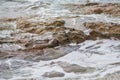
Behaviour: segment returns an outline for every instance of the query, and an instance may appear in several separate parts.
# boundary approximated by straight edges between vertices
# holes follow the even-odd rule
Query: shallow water
[[[24,55],[16,56],[11,58],[10,54],[4,56],[4,58],[0,56],[0,80],[118,80],[119,78],[120,72],[119,74],[120,68],[120,40],[115,40],[103,39],[101,40],[94,40],[96,41],[88,40],[80,44],[76,44],[72,43],[65,47],[60,48],[61,52],[57,54],[53,52],[54,53],[50,54],[48,49],[48,56],[47,54],[39,58],[42,55],[37,55],[38,59],[39,60],[35,60],[32,57],[37,58],[33,56],[35,55],[30,55],[29,59],[28,59],[21,58],[26,55]],[[89,15],[85,15],[81,14],[73,13],[62,4],[80,4],[86,1],[74,0],[23,0],[1,0],[0,3],[0,19],[9,18],[13,18],[33,16],[37,15],[37,17],[31,19],[36,20],[38,20],[45,21],[53,19],[57,17],[68,18],[72,18],[71,21],[74,24],[70,25],[69,22],[64,26],[74,27],[74,28],[82,30],[87,34],[88,30],[84,29],[83,30],[82,23],[87,22],[95,22],[95,21],[119,23],[120,25],[120,18],[118,17],[112,17],[108,15],[100,14],[102,15],[94,15],[96,14]],[[0,34],[0,38],[5,38],[5,40],[14,38],[17,39],[22,38],[26,38],[32,40],[32,39],[37,40],[45,38],[51,38],[51,36],[47,34],[44,35],[46,36],[41,36],[34,34],[27,33],[15,34],[15,36],[12,36],[11,33],[17,33],[19,30],[16,29],[16,22],[12,21],[14,22],[8,23],[4,23],[0,24]],[[12,43],[0,43],[0,55],[2,51],[6,51],[7,52],[22,49],[24,49],[23,45],[10,42]],[[50,78],[44,77],[43,75],[47,72],[53,72],[51,71],[56,71],[65,74],[64,77]],[[46,57],[46,56],[50,59],[48,60],[42,59]],[[107,2],[109,1],[103,0],[98,0],[103,2]],[[114,1],[119,3],[119,0]],[[32,58],[33,60],[28,60]],[[5,26],[4,28],[1,26]],[[62,52],[62,50],[64,51],[66,52]],[[59,45],[58,48],[60,47]]]
[[[36,80],[40,80],[44,79],[46,80],[50,80],[52,79],[50,78],[46,78],[41,76],[46,72],[56,71],[61,72],[65,74],[65,76],[61,78],[53,78],[52,80],[62,80],[67,79],[80,80],[84,80],[88,79],[89,80],[93,80],[101,78],[109,74],[111,74],[120,71],[120,67],[119,63],[120,59],[119,60],[120,54],[119,50],[120,42],[120,41],[110,40],[97,40],[95,41],[86,41],[83,43],[79,44],[79,48],[75,50],[72,51],[66,55],[60,58],[48,61],[41,60],[37,62],[22,60],[21,59],[16,57],[17,58],[5,59],[0,61],[0,72],[1,80],[3,79],[4,80],[32,80],[30,79]],[[62,64],[66,65],[71,64],[75,64],[83,67],[87,69],[87,71],[83,72],[78,72],[76,73],[73,69],[71,73],[64,71],[64,68],[59,65],[63,65]],[[115,75],[119,75],[119,72],[118,74]],[[71,45],[73,45],[72,43]]]

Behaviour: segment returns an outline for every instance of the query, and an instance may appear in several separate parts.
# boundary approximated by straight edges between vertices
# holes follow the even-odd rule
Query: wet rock
[[[20,50],[20,51],[17,51],[13,53],[16,53],[17,55],[16,56],[19,57],[20,59],[27,60],[27,61],[36,61],[37,62],[37,61],[40,61],[40,58],[39,57],[42,56],[44,54],[42,50],[30,49],[30,50],[22,50],[22,51]],[[19,54],[18,54],[19,53]],[[38,58],[39,58],[39,59]]]
[[[33,40],[28,42],[25,44],[25,46],[27,49],[34,48],[38,48],[42,49],[48,46],[47,45],[47,44],[49,40],[35,40],[37,41]]]
[[[2,18],[4,19],[0,19],[0,22],[13,22],[17,20],[17,18]]]
[[[95,8],[91,10],[92,13],[99,14],[103,13],[103,10],[100,8]]]
[[[79,43],[84,42],[87,38],[87,37],[83,32],[78,30],[79,31],[75,30],[77,31],[73,30],[72,32],[71,30],[67,33],[69,41],[72,43]]]
[[[61,72],[53,71],[51,72],[47,72],[42,75],[44,77],[52,78],[59,77],[64,77],[65,74]]]
[[[111,34],[107,34],[107,36],[117,39],[120,39],[120,34],[118,33],[111,33],[113,34],[109,33]]]
[[[43,50],[43,54],[39,56],[36,56],[35,60],[36,58],[36,62],[38,60],[39,61],[40,60],[44,60],[44,61],[56,59],[65,55],[69,52],[65,51],[66,47],[65,49],[60,48],[56,49],[49,48],[51,49],[45,49]],[[33,53],[33,55],[34,55],[34,54]]]
[[[37,42],[39,41],[37,41],[27,42],[29,43],[25,44],[26,48],[31,49],[29,48],[33,49],[31,48],[36,48],[40,49],[49,48],[61,45],[65,45],[71,43],[80,43],[86,40],[86,36],[82,31],[69,28],[64,27],[65,21],[63,20],[57,20],[50,22],[46,23],[48,22],[41,23],[37,22],[32,22],[28,20],[23,20],[25,19],[19,21],[18,19],[18,24],[17,24],[19,29],[23,30],[30,33],[34,33],[36,34],[43,35],[50,32],[50,34],[51,32],[53,36],[52,39],[48,39],[47,41],[45,40]]]
[[[115,4],[109,3],[111,4],[107,3],[109,4],[101,4],[90,7],[87,7],[88,12],[85,13],[92,14],[99,14],[103,13],[112,15],[119,16],[120,12],[120,8],[119,10],[120,5],[119,4]]]
[[[85,6],[90,6],[99,5],[99,3],[91,3],[89,2],[84,5]]]
[[[62,44],[73,43],[80,43],[86,40],[86,36],[82,31],[72,30],[68,30],[67,32],[63,31],[62,31],[58,33],[53,34],[54,38],[58,41],[58,43]]]
[[[92,22],[90,23],[88,22],[88,23],[84,23],[84,25],[86,28],[89,28],[94,30],[97,30],[102,32],[108,32],[108,31],[112,33],[114,33],[114,32],[119,33],[120,28],[119,28],[120,24],[117,24],[117,23]],[[117,32],[116,31],[117,31]]]
[[[24,19],[19,19],[18,18],[17,23],[16,25],[18,29],[21,29],[27,31],[28,30],[29,32],[29,29],[33,28],[39,25],[39,23],[38,22],[34,22]]]
[[[53,26],[57,27],[64,26],[65,22],[64,20],[55,20],[46,22],[36,21],[32,21],[28,19],[20,18],[22,19],[18,19],[17,22],[17,28],[21,29],[33,27],[42,26],[42,27],[45,26]]]
[[[79,73],[83,73],[87,72],[88,71],[86,70],[91,68],[86,68],[76,64],[70,64],[66,62],[59,62],[58,64],[62,67],[65,72],[72,73],[70,72]]]
[[[87,29],[88,28],[92,30],[90,33],[90,36],[95,39],[96,37],[103,38],[109,38],[113,37],[119,39],[120,39],[120,24],[115,23],[111,23],[97,22],[93,22],[91,23],[84,23],[84,25]]]
[[[67,33],[64,31],[60,31],[62,32],[56,33],[53,34],[54,40],[57,40],[59,44],[65,44],[69,43],[69,41]]]
[[[66,9],[67,7],[72,13],[75,12],[73,13],[87,14],[103,14],[101,13],[106,14],[108,14],[114,16],[120,16],[120,7],[119,9],[120,5],[119,3],[105,3],[107,4],[99,3],[88,3],[86,4],[79,4],[73,5],[75,4],[71,5],[73,4],[69,5],[66,5]]]
[[[13,65],[10,65],[10,68],[13,69],[18,69],[22,67],[31,66],[32,66],[32,63],[28,61],[29,62],[22,60],[13,60],[15,59],[11,60],[10,63]]]
[[[13,38],[0,38],[0,43],[13,43],[17,42],[17,40]]]
[[[46,25],[48,26],[64,26],[65,25],[65,21],[63,20],[57,20],[49,24]]]
[[[110,37],[106,35],[96,31],[91,31],[89,37],[89,39],[91,39],[95,40],[99,38],[100,39],[106,39],[110,38]]]
[[[40,61],[41,60],[46,61],[56,59],[62,57],[71,52],[79,48],[76,44],[76,46],[72,46],[66,45],[68,46],[62,46],[51,48],[47,48],[40,50],[42,49],[34,49],[22,50],[15,53],[19,53],[19,56],[17,56],[25,60],[36,61]]]
[[[16,54],[12,54],[11,52],[3,51],[5,52],[0,52],[0,60],[5,59],[11,58],[16,56]]]
[[[41,40],[43,39],[39,40],[31,40],[25,43],[24,42],[25,46],[26,49],[24,50],[33,50],[37,49],[35,50],[39,49],[52,48],[58,46],[59,46],[58,41],[52,38],[53,39],[44,38],[46,39]]]
[[[48,39],[39,41],[32,41],[25,44],[25,47],[28,49],[33,49],[31,48],[35,49],[39,49],[50,48],[55,47],[61,45],[65,45],[71,43],[80,43],[86,40],[87,38],[87,37],[82,31],[72,30],[68,30],[66,31],[61,31],[57,33],[53,33],[53,35],[52,39]]]
[[[52,22],[47,22],[33,21],[28,20],[24,19],[18,19],[17,24],[17,28],[23,30],[27,32],[38,34],[44,34],[48,32],[57,32],[61,31],[65,29],[65,27],[63,27],[65,23],[65,21],[63,20],[56,20]]]

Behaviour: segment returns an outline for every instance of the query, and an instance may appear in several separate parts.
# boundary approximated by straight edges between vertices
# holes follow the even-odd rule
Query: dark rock
[[[99,3],[88,3],[83,6],[90,6],[99,5]]]

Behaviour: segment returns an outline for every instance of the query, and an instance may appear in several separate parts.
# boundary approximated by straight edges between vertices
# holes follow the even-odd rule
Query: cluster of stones
[[[26,20],[18,20],[17,23],[17,28],[22,30],[26,32],[28,32],[34,34],[43,35],[47,33],[51,33],[52,35],[52,39],[44,40],[43,45],[42,43],[39,45],[35,47],[34,45],[34,48],[39,48],[41,49],[49,47],[53,47],[61,45],[63,45],[71,43],[80,43],[86,40],[87,38],[87,37],[82,31],[73,29],[72,28],[68,28],[64,27],[65,23],[65,21],[63,20],[56,20],[50,23],[44,22],[45,23],[39,22],[33,22]],[[27,47],[35,44],[35,42],[31,42],[33,43],[27,43],[25,46]]]
[[[52,39],[44,40],[43,45],[42,43],[38,45],[33,47],[30,46],[35,45],[35,43],[39,44],[37,43],[39,42],[35,42],[27,43],[25,46],[27,47],[43,49],[44,48],[53,47],[61,45],[65,45],[71,43],[80,43],[86,40],[90,40],[90,39],[94,40],[98,38],[109,38],[113,37],[117,39],[120,39],[120,24],[112,23],[96,22],[86,22],[83,24],[87,29],[91,29],[90,35],[85,35],[83,31],[70,28],[65,27],[64,24],[65,26],[65,21],[63,20],[56,20],[50,23],[44,22],[45,23],[39,22],[33,22],[26,20],[27,21],[23,20],[18,20],[17,24],[17,28],[23,30],[23,31],[36,34],[41,35],[48,33],[51,33],[52,35]]]

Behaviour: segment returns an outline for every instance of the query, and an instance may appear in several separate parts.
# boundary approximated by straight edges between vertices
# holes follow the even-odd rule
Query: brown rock
[[[101,39],[99,38],[106,39],[110,37],[106,35],[96,31],[91,31],[90,34],[89,39],[93,39],[96,40],[97,38]]]
[[[57,40],[59,44],[65,44],[69,43],[68,34],[67,36],[66,32],[62,31],[58,33],[54,33],[53,36],[55,39],[56,40]]]
[[[38,34],[42,35],[40,34],[50,33],[48,32],[53,33],[53,38],[47,42],[45,44],[42,40],[42,44],[41,42],[37,43],[36,42],[36,41],[31,43],[34,43],[32,44],[28,42],[28,44],[26,44],[26,48],[30,49],[34,48],[32,49],[38,48],[36,49],[41,49],[53,47],[60,45],[65,45],[72,42],[73,43],[78,43],[83,42],[86,38],[85,34],[82,32],[82,31],[69,28],[64,27],[65,21],[63,20],[55,20],[51,22],[47,22],[49,23],[45,22],[44,23],[37,21],[39,22],[32,22],[29,20],[23,19],[19,19],[17,22],[17,28],[18,28],[27,32],[32,33]],[[29,48],[28,46],[29,44]]]
[[[120,14],[120,7],[119,9],[120,5],[116,3],[117,4],[107,3],[109,4],[104,4],[90,5],[92,4],[88,5],[84,5],[81,9],[85,10],[82,12],[89,14],[99,14],[103,13],[112,15],[117,16],[119,16]]]
[[[92,39],[96,39],[96,37],[103,38],[108,38],[113,37],[119,39],[120,39],[120,24],[114,23],[110,23],[98,22],[95,22],[91,23],[84,23],[84,25],[87,29],[88,28],[92,30],[90,33],[90,35]]]
[[[86,40],[86,35],[81,31],[76,31],[78,30],[74,31],[70,31],[67,33],[69,41],[73,43],[80,43]]]
[[[103,10],[100,8],[95,8],[90,11],[96,14],[100,14],[103,13]]]
[[[0,43],[14,43],[18,41],[17,39],[11,38],[1,38],[0,41]]]
[[[29,28],[30,26],[30,22],[26,20],[22,19],[20,19],[17,21],[17,25],[16,25],[18,29],[20,29]]]
[[[84,5],[85,6],[90,6],[99,5],[99,3],[90,3],[90,2]]]
[[[8,52],[0,52],[0,59],[3,59],[10,58],[15,56],[15,54],[12,54]]]
[[[64,26],[65,22],[64,20],[55,20],[55,21],[47,25],[48,26]]]

